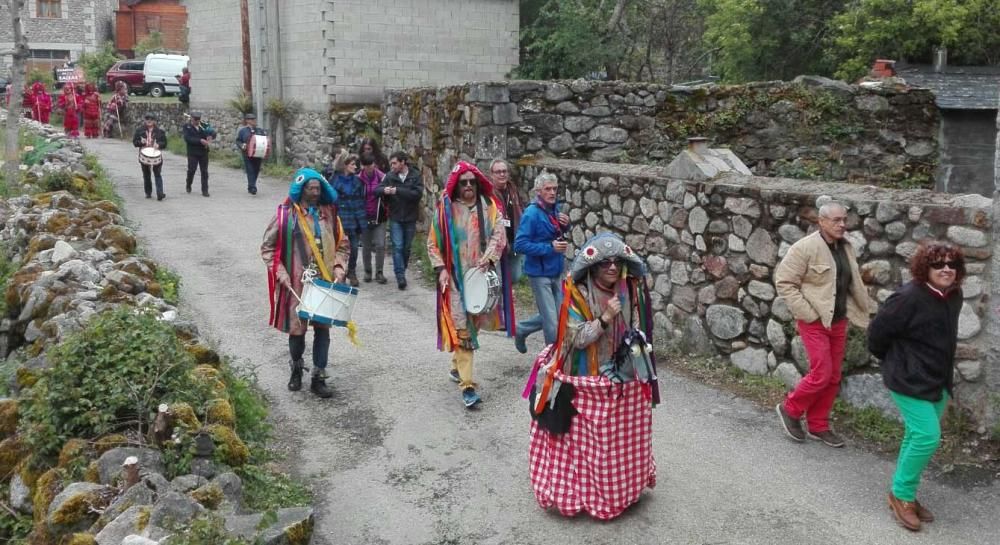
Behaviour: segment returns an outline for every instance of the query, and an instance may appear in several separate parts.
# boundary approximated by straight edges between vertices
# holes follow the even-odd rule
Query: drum
[[[258,134],[252,135],[247,144],[246,151],[247,157],[265,159],[269,154],[269,141],[267,136]]]
[[[346,327],[352,316],[359,290],[344,284],[329,283],[317,277],[303,283],[303,291],[300,298],[300,303],[296,309],[299,318],[325,325],[341,327]]]
[[[138,158],[140,163],[149,166],[155,166],[162,163],[162,152],[159,150],[152,147],[144,147],[140,149]]]
[[[492,311],[500,299],[501,295],[501,286],[500,279],[495,270],[491,269],[484,271],[475,266],[464,274],[463,283],[464,288],[463,297],[466,311],[473,314],[483,314]]]

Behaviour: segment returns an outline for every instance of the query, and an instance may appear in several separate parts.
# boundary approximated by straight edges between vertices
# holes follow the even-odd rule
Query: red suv
[[[145,87],[143,71],[144,60],[125,60],[116,62],[106,73],[106,80],[109,90],[114,90],[115,86],[118,81],[123,81],[128,85],[130,93],[145,93]]]

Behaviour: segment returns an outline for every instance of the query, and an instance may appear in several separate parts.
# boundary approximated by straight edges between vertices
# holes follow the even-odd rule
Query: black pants
[[[243,155],[243,161],[247,178],[247,184],[248,190],[256,190],[257,180],[258,179],[262,164],[262,158],[250,158]]]
[[[319,326],[313,323],[313,348],[312,353],[313,367],[323,370],[327,367],[330,342],[329,328],[325,326]],[[298,360],[302,358],[305,350],[305,334],[301,335],[289,335],[289,345],[290,355],[293,360]]]
[[[157,198],[164,195],[163,184],[161,173],[162,167],[162,163],[152,166],[141,164],[143,179],[143,185],[146,197],[151,197],[153,188],[151,178],[155,178],[155,186]]]
[[[201,190],[203,194],[208,192],[208,155],[190,155],[189,153],[186,180],[186,187],[190,188],[194,178],[195,171],[200,168],[201,178]]]

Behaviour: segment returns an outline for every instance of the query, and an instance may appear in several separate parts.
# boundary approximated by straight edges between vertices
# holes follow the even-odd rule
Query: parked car
[[[143,73],[144,64],[144,60],[131,59],[116,62],[106,73],[105,80],[109,89],[114,89],[118,81],[124,81],[128,86],[130,92],[135,93],[145,93],[144,72]]]
[[[183,68],[188,66],[189,57],[185,55],[161,54],[148,54],[145,60],[143,69],[145,89],[152,97],[160,97],[166,94],[175,94],[179,92],[178,77],[181,73]]]

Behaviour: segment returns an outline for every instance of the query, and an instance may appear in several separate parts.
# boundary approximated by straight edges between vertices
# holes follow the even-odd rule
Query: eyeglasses
[[[601,269],[608,269],[614,266],[619,269],[622,267],[622,261],[614,259],[606,259],[597,263],[597,266]]]
[[[932,269],[937,270],[943,269],[946,266],[952,270],[956,270],[961,263],[957,261],[944,261],[942,262],[936,262],[929,265]]]
[[[464,187],[471,187],[475,185],[477,180],[473,179],[460,179],[458,184]]]

